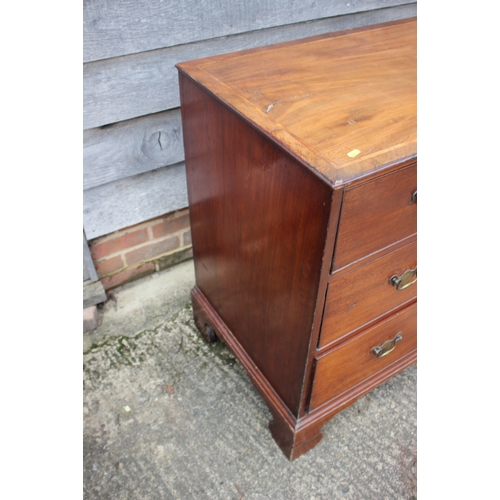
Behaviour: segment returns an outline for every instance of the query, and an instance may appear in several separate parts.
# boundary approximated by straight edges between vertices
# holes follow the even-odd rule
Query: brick
[[[98,241],[91,246],[92,257],[96,260],[100,260],[113,254],[136,246],[148,241],[148,237],[147,228],[143,228],[131,232],[127,232],[114,238],[108,239],[101,242]]]
[[[183,233],[183,246],[190,245],[192,244],[191,237],[191,231],[189,230]]]
[[[84,309],[83,310],[83,333],[93,330],[98,326],[98,314],[97,309],[95,305]]]
[[[167,236],[186,228],[189,228],[189,213],[184,213],[186,214],[180,216],[171,218],[165,219],[159,224],[155,224],[152,228],[154,238],[159,238]]]
[[[102,278],[101,281],[106,291],[125,284],[151,274],[155,271],[155,264],[151,262],[150,263],[127,269],[122,272],[115,274],[115,275]]]
[[[158,266],[158,270],[162,270],[173,266],[179,263],[187,260],[192,258],[193,256],[192,248],[187,248],[159,258],[157,261]]]
[[[150,260],[160,255],[176,249],[180,246],[179,238],[176,236],[160,241],[154,242],[131,251],[125,254],[126,261],[129,266],[138,262],[142,262]]]
[[[113,257],[99,261],[95,262],[97,273],[101,276],[115,272],[125,267],[124,261],[120,255]]]

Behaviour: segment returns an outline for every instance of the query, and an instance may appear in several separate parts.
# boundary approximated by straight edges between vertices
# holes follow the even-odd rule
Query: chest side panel
[[[188,188],[196,278],[196,283],[253,361],[293,413],[298,409],[320,277],[331,199],[331,188],[308,170],[187,78],[181,75],[181,93]]]

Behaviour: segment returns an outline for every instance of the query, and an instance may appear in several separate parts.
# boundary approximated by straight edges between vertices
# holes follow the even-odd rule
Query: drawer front
[[[410,300],[417,295],[416,275],[410,272],[405,276],[405,285],[401,284],[399,291],[395,284],[390,283],[390,279],[394,276],[400,277],[407,271],[416,270],[417,260],[417,243],[413,242],[389,254],[368,263],[351,272],[344,274],[329,284],[319,346],[322,347],[377,318],[385,313]]]
[[[309,410],[313,410],[335,397],[340,395],[352,387],[387,367],[399,359],[417,349],[416,302],[402,311],[394,315],[388,320],[368,330],[316,360],[316,367]],[[383,346],[386,341],[393,340],[401,332],[402,339],[391,345],[395,349],[381,358],[371,352],[373,348]]]
[[[416,233],[417,229],[417,205],[412,198],[417,188],[417,166],[413,165],[345,191],[335,252],[333,269],[338,269],[345,266],[404,238]]]

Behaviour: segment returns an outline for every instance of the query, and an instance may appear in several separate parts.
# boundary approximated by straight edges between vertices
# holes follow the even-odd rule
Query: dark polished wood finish
[[[402,275],[407,269],[413,269],[417,264],[417,249],[416,241],[413,242],[379,258],[365,260],[363,265],[350,272],[342,274],[334,274],[329,286],[326,300],[319,347],[322,348],[377,319],[388,312],[415,299],[417,294],[417,283],[403,290],[398,290],[389,281],[393,275]]]
[[[391,316],[386,320],[343,343],[324,355],[317,358],[316,369],[309,408],[311,411],[367,379],[400,359],[416,350],[416,305],[412,304],[402,311]],[[402,339],[396,343],[394,351],[384,357],[379,358],[371,351],[375,347],[383,345],[385,341],[392,340],[400,331]]]
[[[300,400],[300,388],[303,380],[317,291],[331,199],[331,189],[317,177],[268,141],[235,115],[212,99],[208,99],[203,91],[188,80],[182,84],[183,115],[189,131],[186,135],[187,170],[193,247],[197,286],[205,295],[232,332],[238,331],[238,340],[290,409],[297,412]],[[198,150],[205,152],[191,156],[190,152]]]
[[[272,410],[271,433],[289,460],[298,457],[320,442],[322,425],[336,413],[416,360],[415,314],[416,285],[400,291],[388,283],[390,277],[416,265],[416,202],[411,198],[416,190],[415,20],[408,20],[184,63],[178,65],[196,284],[191,294],[196,325],[208,342],[220,338],[235,354]],[[409,330],[391,353],[380,359],[367,351],[389,339],[395,325]]]
[[[352,262],[365,257],[376,251],[415,233],[417,229],[416,224],[417,206],[411,199],[417,188],[416,169],[416,164],[410,166],[384,176],[375,180],[347,190],[344,195],[343,207],[339,225],[339,229],[333,268],[338,269]],[[363,238],[358,237],[362,234]]]

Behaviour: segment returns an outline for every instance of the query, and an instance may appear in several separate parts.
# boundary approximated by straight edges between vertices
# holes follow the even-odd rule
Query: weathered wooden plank
[[[268,0],[221,2],[217,0],[180,0],[173,2],[142,0],[122,0],[118,2],[111,2],[107,0],[85,0],[83,9],[84,29],[84,62],[92,61],[198,41],[273,27],[382,8],[408,3],[408,0],[351,0],[347,2],[333,2],[329,0]]]
[[[179,103],[177,72],[175,68],[176,63],[202,57],[302,38],[329,32],[415,16],[416,12],[416,2],[386,9],[379,9],[360,13],[285,26],[152,51],[84,64],[84,130],[178,107]]]
[[[175,165],[124,179],[83,191],[83,215],[85,234],[89,240],[132,225],[184,207],[188,205],[184,162]]]
[[[106,293],[102,284],[99,280],[91,283],[85,284],[84,282],[83,291],[83,309],[102,302],[106,301],[107,297]]]
[[[108,127],[91,129],[83,132],[83,170],[84,190],[127,177],[181,162],[184,158],[180,110],[177,109],[117,123]]]
[[[83,284],[85,285],[98,280],[98,278],[90,252],[85,234],[83,231]]]

